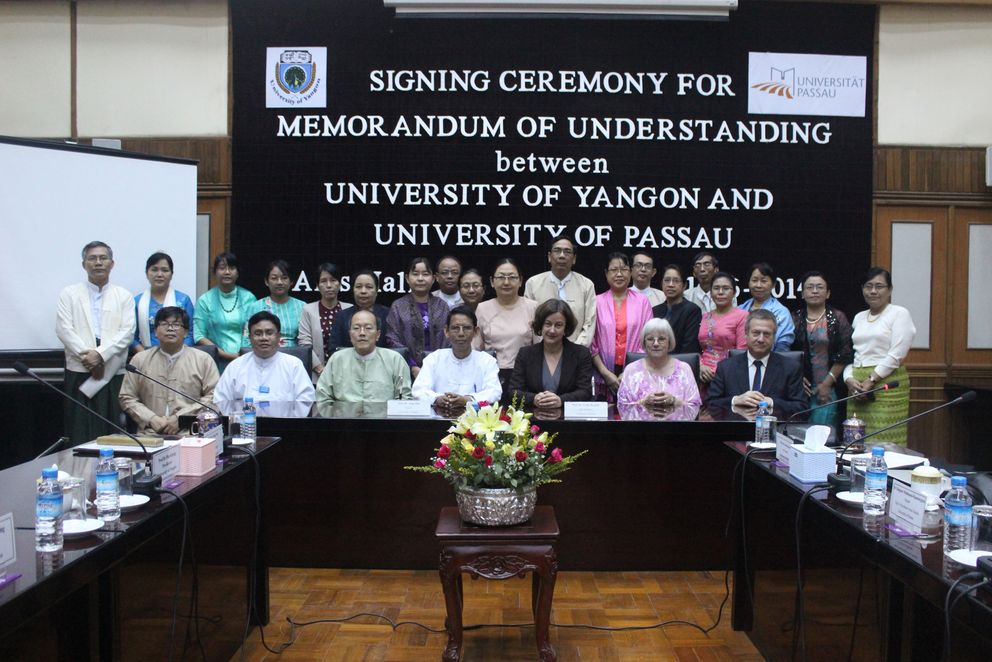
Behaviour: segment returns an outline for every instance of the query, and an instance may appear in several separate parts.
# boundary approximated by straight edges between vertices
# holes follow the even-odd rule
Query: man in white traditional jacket
[[[249,338],[252,350],[231,362],[224,371],[214,393],[214,401],[220,405],[225,413],[231,411],[232,404],[241,402],[246,397],[252,397],[260,416],[268,415],[266,411],[271,403],[284,403],[291,402],[306,406],[314,402],[315,392],[311,379],[300,360],[294,356],[278,352],[281,327],[278,317],[267,311],[260,311],[251,316],[248,322]]]
[[[498,376],[498,365],[496,359],[486,352],[472,350],[472,343],[477,324],[477,317],[471,309],[465,306],[457,306],[449,312],[444,331],[452,347],[433,351],[425,357],[422,368],[413,385],[412,393],[414,399],[430,399],[439,410],[450,411],[463,409],[468,402],[495,402],[501,400],[501,387]]]
[[[109,284],[109,277],[114,264],[112,249],[101,241],[92,241],[82,249],[82,266],[87,274],[87,281],[65,287],[59,294],[55,330],[65,349],[65,391],[115,423],[120,419],[119,397],[129,347],[135,332],[135,313],[132,295],[126,289]],[[73,444],[82,443],[112,432],[112,428],[70,401],[65,400],[65,434],[71,438]]]
[[[210,403],[220,376],[215,361],[206,352],[186,346],[184,342],[191,322],[187,311],[177,306],[166,306],[157,311],[154,318],[154,332],[159,344],[135,355],[131,362],[137,370],[191,397],[186,397],[168,389],[141,374],[126,373],[120,395],[121,408],[135,421],[141,431],[146,433],[179,434],[179,417],[197,414],[203,407],[199,402]]]

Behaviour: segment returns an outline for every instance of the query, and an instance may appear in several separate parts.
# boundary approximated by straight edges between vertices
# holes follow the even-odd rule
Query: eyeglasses
[[[515,274],[510,275],[504,274],[497,274],[493,276],[493,280],[499,282],[516,282],[519,280],[519,276]]]
[[[607,269],[607,273],[611,275],[621,274],[625,274],[630,273],[630,268],[625,266],[623,267],[611,267]]]
[[[670,284],[679,285],[683,283],[682,279],[677,277],[667,277],[662,280],[662,284]]]
[[[634,262],[632,266],[636,270],[649,270],[654,267],[652,263],[640,262]]]
[[[108,255],[90,255],[85,258],[85,262],[92,263],[99,263],[108,262],[113,259]]]
[[[863,290],[867,292],[873,292],[882,291],[888,288],[888,285],[885,284],[867,283],[863,285]]]
[[[460,287],[463,289],[473,290],[476,289],[483,289],[483,283],[469,282],[463,282]]]
[[[828,288],[824,285],[820,284],[811,284],[804,287],[804,291],[815,292],[826,290]]]
[[[185,328],[184,324],[179,321],[163,321],[158,323],[157,327],[172,330],[176,329]]]
[[[730,292],[734,290],[734,288],[730,286],[713,286],[711,289],[712,292]]]
[[[549,251],[553,254],[561,255],[565,255],[565,256],[574,254],[574,250],[570,248],[557,247],[553,248]]]

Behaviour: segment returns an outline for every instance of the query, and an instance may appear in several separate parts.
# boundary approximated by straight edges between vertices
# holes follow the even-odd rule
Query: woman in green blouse
[[[239,274],[236,255],[228,252],[216,255],[213,264],[213,271],[218,285],[204,293],[196,302],[194,318],[194,343],[201,345],[216,345],[221,365],[236,358],[242,344],[243,325],[248,318],[247,309],[256,302],[256,296],[246,289],[237,285]]]

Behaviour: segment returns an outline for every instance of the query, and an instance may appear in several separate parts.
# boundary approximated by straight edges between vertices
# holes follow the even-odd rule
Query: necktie
[[[762,378],[762,362],[759,360],[755,360],[753,363],[755,370],[754,378],[752,386],[752,390],[756,391],[760,391],[760,389]]]

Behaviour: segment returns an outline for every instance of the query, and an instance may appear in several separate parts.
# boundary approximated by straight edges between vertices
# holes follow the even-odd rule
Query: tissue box
[[[791,476],[802,482],[826,482],[828,474],[835,470],[837,461],[836,451],[831,448],[825,448],[818,450],[813,450],[804,445],[797,444],[792,446],[790,450],[789,471]]]
[[[201,476],[213,470],[216,465],[216,440],[212,438],[186,438],[181,441],[180,447],[179,470],[176,475],[189,476]]]

